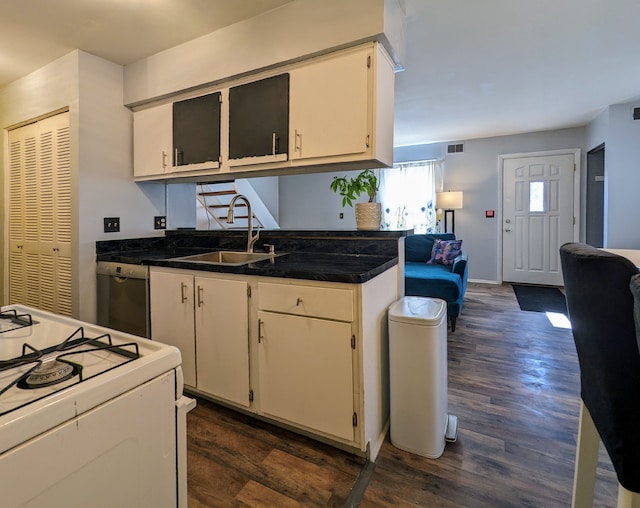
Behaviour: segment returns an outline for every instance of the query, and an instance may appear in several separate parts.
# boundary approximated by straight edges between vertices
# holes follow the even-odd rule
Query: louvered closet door
[[[65,315],[72,315],[71,280],[71,184],[69,114],[65,113],[39,121],[40,163],[39,167],[40,181],[39,189],[40,205],[39,235],[40,251],[41,307]]]
[[[25,170],[27,154],[27,142],[32,146],[32,152],[35,158],[35,147],[37,128],[34,124],[9,132],[8,138],[9,152],[8,185],[9,202],[8,208],[9,244],[9,303],[26,303],[25,271],[26,267],[24,250],[25,244],[26,216],[24,207],[25,199]]]
[[[9,132],[9,234],[10,242],[9,265],[9,302],[25,304],[71,316],[71,207],[70,192],[71,186],[69,120],[67,112]]]

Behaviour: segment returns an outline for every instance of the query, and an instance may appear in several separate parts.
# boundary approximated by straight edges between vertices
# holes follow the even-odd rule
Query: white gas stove
[[[180,352],[174,347],[24,306],[13,305],[2,308],[0,314],[0,489],[3,506],[186,506],[186,414],[196,403],[184,396]]]

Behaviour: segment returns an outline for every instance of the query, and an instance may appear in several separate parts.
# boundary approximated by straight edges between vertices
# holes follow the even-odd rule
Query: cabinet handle
[[[277,143],[277,137],[275,132],[273,132],[272,135],[272,155],[276,155]]]
[[[185,291],[187,289],[187,285],[185,283],[181,282],[181,303],[184,303],[187,299],[187,297]]]
[[[164,170],[167,166],[166,159],[167,157],[167,153],[164,151],[162,151],[162,167]]]
[[[202,298],[202,290],[203,292],[202,286],[198,286],[198,307],[202,307],[202,305],[204,302],[204,300]]]
[[[297,299],[296,306],[298,306],[303,303],[303,302],[302,298],[298,297]]]
[[[262,331],[262,324],[264,322],[260,319],[258,321],[258,343],[261,343],[263,338]]]
[[[299,133],[296,128],[294,131],[294,139],[295,151],[300,152],[301,150],[301,133]]]
[[[203,302],[202,298],[202,294],[203,288],[202,287],[198,285],[197,288],[197,306],[200,307],[202,306]]]

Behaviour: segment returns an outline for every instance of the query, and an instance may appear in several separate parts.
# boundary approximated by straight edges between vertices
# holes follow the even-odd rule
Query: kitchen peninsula
[[[151,339],[177,346],[181,350],[187,391],[375,460],[384,439],[389,417],[387,307],[402,294],[401,246],[408,231],[262,231],[254,252],[263,252],[274,246],[275,256],[238,266],[193,262],[176,258],[220,250],[246,251],[246,232],[181,230],[168,232],[162,237],[96,242],[97,260],[150,265]]]

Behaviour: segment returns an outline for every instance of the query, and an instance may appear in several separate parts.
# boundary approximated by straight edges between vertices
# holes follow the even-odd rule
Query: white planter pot
[[[355,212],[357,228],[359,230],[379,230],[381,223],[381,203],[370,203],[359,203],[355,204]]]

